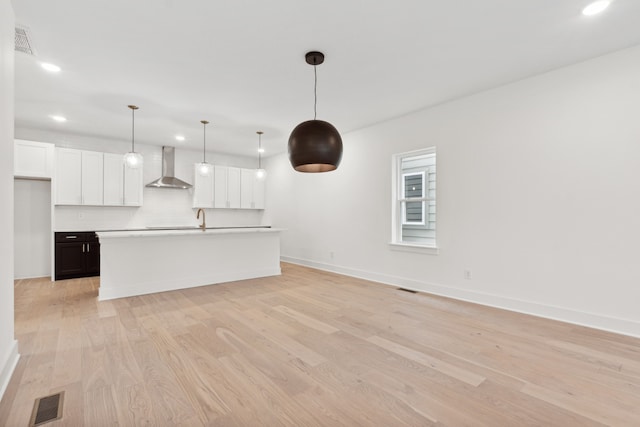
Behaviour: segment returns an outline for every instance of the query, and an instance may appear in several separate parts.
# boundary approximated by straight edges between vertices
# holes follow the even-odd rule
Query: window
[[[425,179],[425,171],[417,173],[406,173],[402,175],[402,180],[403,188],[402,192],[403,196],[402,207],[402,225],[425,225],[425,187],[424,183]]]
[[[397,154],[393,156],[393,194],[393,217],[392,245],[412,247],[436,248],[436,158],[435,147],[406,153]]]

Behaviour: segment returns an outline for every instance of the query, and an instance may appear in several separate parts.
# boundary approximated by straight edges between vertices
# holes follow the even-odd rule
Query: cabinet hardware
[[[78,237],[76,236],[67,236],[64,238],[69,239],[75,239]]]
[[[85,253],[85,245],[83,242],[82,247],[82,252]]]
[[[87,251],[89,254],[90,250],[90,245],[91,244],[87,243]]]

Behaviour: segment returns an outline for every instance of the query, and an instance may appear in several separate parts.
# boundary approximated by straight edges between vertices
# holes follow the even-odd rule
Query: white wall
[[[13,155],[14,91],[14,15],[10,0],[0,0],[0,94],[0,160],[0,200],[4,201],[0,205],[0,256],[0,398],[2,397],[19,356],[17,342],[14,338],[13,238]]]
[[[283,259],[398,285],[640,336],[640,274],[637,244],[640,237],[640,50],[638,46],[343,135],[345,149],[341,168],[329,174],[306,175],[293,172],[285,154],[269,159],[267,218],[274,226],[286,228],[282,243]],[[431,146],[437,147],[438,178],[437,211],[439,256],[393,251],[388,244],[391,232],[391,154]],[[464,269],[472,270],[472,280],[464,280]]]
[[[145,188],[143,206],[138,208],[130,207],[91,207],[59,206],[55,208],[54,219],[54,231],[73,231],[140,228],[154,226],[197,225],[195,211],[192,207],[192,190]],[[58,147],[62,147],[123,154],[131,150],[130,142],[105,141],[87,136],[53,134],[33,129],[17,128],[16,138],[53,143]],[[207,226],[235,226],[262,225],[262,211],[253,210],[219,209],[206,209]],[[142,153],[144,158],[144,184],[148,183],[160,177],[162,166],[162,147],[136,143],[136,151]],[[177,177],[193,184],[194,164],[202,161],[202,151],[188,150],[176,145],[175,158],[175,173]],[[211,152],[207,152],[207,161],[213,164],[249,168],[255,168],[258,159]]]
[[[51,181],[16,179],[14,183],[14,275],[16,279],[51,276]]]

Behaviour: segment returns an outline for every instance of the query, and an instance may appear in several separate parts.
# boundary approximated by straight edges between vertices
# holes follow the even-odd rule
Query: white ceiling
[[[304,62],[305,51],[323,50],[327,60],[318,69],[318,118],[332,122],[342,134],[390,118],[640,43],[640,0],[617,0],[600,16],[584,17],[580,10],[591,0],[376,0],[325,0],[321,1],[287,0],[97,0],[13,0],[17,23],[30,28],[38,57],[16,53],[16,129],[52,132],[62,140],[70,135],[97,137],[109,141],[130,141],[131,115],[126,106],[133,103],[141,107],[136,113],[136,142],[201,149],[202,139],[201,119],[208,119],[207,146],[212,150],[254,156],[257,142],[255,131],[263,130],[266,155],[285,151],[288,137],[295,124],[313,117],[313,68]],[[41,61],[55,63],[63,70],[51,75],[38,65]],[[52,113],[69,118],[64,125],[51,121]],[[188,137],[182,144],[173,139],[177,133]]]

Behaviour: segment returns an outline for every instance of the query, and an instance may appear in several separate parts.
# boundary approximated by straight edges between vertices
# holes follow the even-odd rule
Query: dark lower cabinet
[[[95,276],[100,275],[100,246],[95,232],[55,232],[55,280]]]
[[[96,276],[100,275],[100,247],[99,243],[96,237],[96,241],[86,243],[86,268],[87,276]]]

